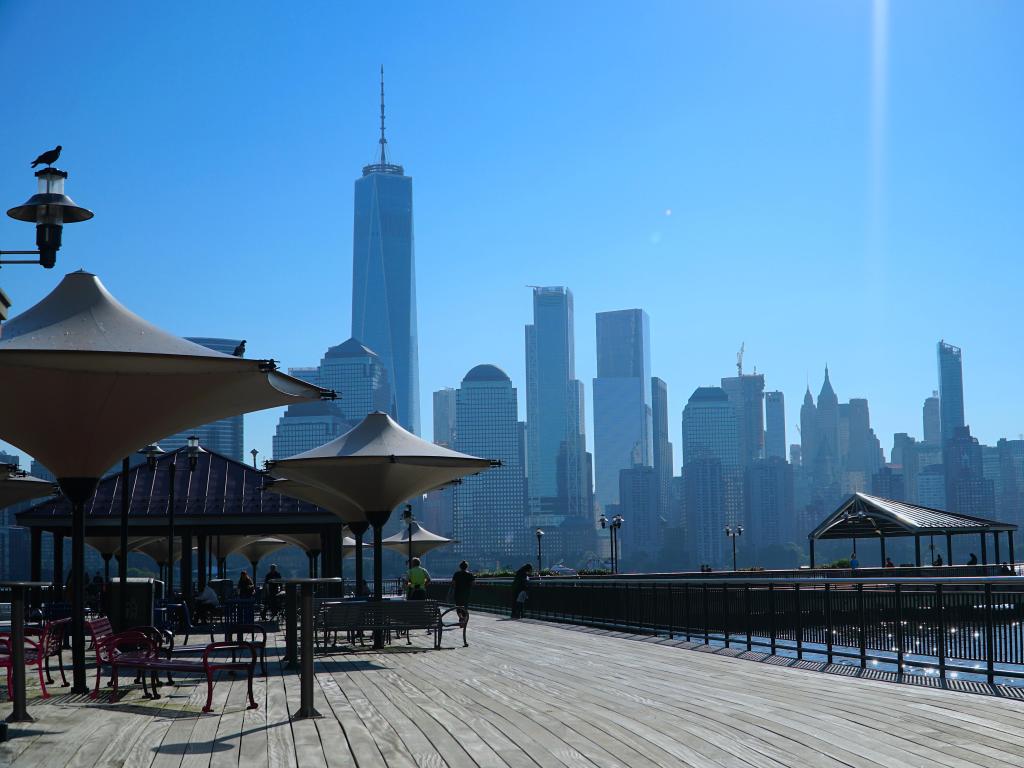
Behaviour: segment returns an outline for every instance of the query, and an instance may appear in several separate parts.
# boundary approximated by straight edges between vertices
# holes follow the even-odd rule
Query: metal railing
[[[998,678],[1024,678],[1024,577],[962,577],[958,578],[732,578],[623,580],[619,579],[564,580],[534,579],[529,584],[525,615],[532,618],[661,634],[704,643],[826,661],[846,660],[862,667],[893,668],[899,677],[911,671],[945,677],[982,676],[991,684]],[[481,579],[474,585],[469,607],[489,611],[509,611],[513,600],[511,579]],[[434,581],[429,590],[431,598],[443,600],[449,585]]]

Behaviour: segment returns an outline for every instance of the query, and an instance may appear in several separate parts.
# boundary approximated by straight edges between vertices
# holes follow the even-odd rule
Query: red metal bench
[[[55,656],[60,659],[60,669],[65,687],[67,684],[61,656],[65,632],[70,619],[47,622],[37,640],[25,636],[25,648],[24,657],[26,666],[37,668],[43,699],[49,698],[44,677],[44,668],[49,679],[49,659]],[[7,678],[8,698],[13,700],[11,688],[11,674],[13,667],[13,657],[10,652],[11,636],[7,633],[0,633],[0,667],[6,670]]]
[[[132,627],[124,632],[132,632],[141,634],[150,640],[168,655],[173,646],[174,638],[170,632],[150,626]],[[100,641],[115,635],[111,623],[107,617],[103,617],[86,622],[86,627],[91,636],[91,648],[96,651]],[[97,650],[96,654],[97,672],[95,688],[91,697],[95,698],[98,694],[104,662]],[[137,677],[136,682],[142,682]],[[169,677],[168,682],[173,683]]]
[[[207,681],[207,699],[202,712],[211,713],[214,678],[214,674],[219,671],[247,672],[247,690],[250,703],[248,709],[258,708],[253,695],[252,682],[256,661],[256,650],[252,644],[244,641],[216,642],[208,644],[204,650],[201,662],[161,657],[161,651],[156,643],[139,632],[126,632],[101,639],[97,646],[97,658],[112,669],[112,702],[117,699],[119,672],[121,668],[133,669],[144,674],[151,671],[153,678],[153,693],[150,694],[143,675],[144,696],[151,698],[159,698],[156,688],[156,677],[160,671],[204,673]],[[236,661],[236,653],[242,650],[249,650],[250,657],[248,661]],[[232,651],[232,660],[220,659],[210,654]]]
[[[267,636],[266,628],[258,624],[233,624],[223,626],[226,636],[236,637],[240,640],[245,640],[245,636],[249,636],[247,642],[258,651],[262,675],[267,676],[265,656]],[[196,655],[203,652],[209,644],[192,644],[194,645],[172,646],[166,650],[167,657],[182,655]]]

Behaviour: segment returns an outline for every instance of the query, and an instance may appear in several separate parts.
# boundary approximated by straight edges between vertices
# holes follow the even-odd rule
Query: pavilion
[[[217,536],[266,536],[280,534],[318,534],[323,542],[321,572],[326,576],[341,576],[343,522],[334,514],[314,504],[264,490],[265,475],[251,466],[211,451],[201,451],[195,469],[189,472],[186,446],[160,455],[153,471],[144,462],[130,469],[127,480],[129,493],[128,536],[167,538],[169,465],[177,457],[178,470],[175,474],[175,538],[181,549],[179,586],[183,594],[192,594],[193,549],[196,545],[198,587],[206,586],[208,544]],[[32,581],[41,580],[42,535],[46,531],[54,536],[54,574],[64,573],[62,540],[71,533],[72,505],[68,499],[58,495],[16,515],[17,525],[30,529],[30,571]],[[86,537],[117,537],[120,531],[122,474],[118,472],[105,475],[85,507]]]
[[[921,538],[925,536],[944,536],[946,540],[947,564],[953,564],[952,536],[975,535],[980,536],[981,564],[988,564],[988,551],[987,540],[990,533],[993,537],[995,562],[1000,563],[1000,533],[1006,533],[1010,565],[1015,562],[1013,536],[1017,525],[930,508],[856,492],[809,534],[810,567],[815,568],[814,541],[821,539],[875,539],[879,541],[882,563],[886,561],[886,538],[915,537],[916,566],[921,567]]]

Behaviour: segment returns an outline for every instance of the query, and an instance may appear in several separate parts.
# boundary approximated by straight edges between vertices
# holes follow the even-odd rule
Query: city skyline
[[[238,19],[215,9],[204,32],[186,28],[187,14],[160,16],[181,33],[184,57],[171,48],[147,70],[89,79],[89,72],[111,67],[106,54],[86,55],[85,38],[105,40],[146,13],[129,8],[105,30],[79,8],[50,23],[55,44],[81,63],[84,83],[53,85],[53,97],[66,108],[58,136],[48,126],[29,135],[14,120],[0,127],[3,199],[17,203],[31,191],[30,176],[14,172],[44,146],[63,142],[71,195],[97,212],[96,220],[69,233],[54,272],[4,269],[3,283],[20,313],[48,291],[57,275],[83,265],[172,333],[249,339],[249,356],[278,358],[284,368],[309,364],[348,335],[353,172],[376,157],[377,72],[382,60],[388,71],[388,129],[401,160],[416,168],[421,423],[426,426],[430,392],[458,384],[460,374],[481,363],[497,364],[525,392],[521,329],[531,315],[526,284],[568,285],[576,294],[578,380],[595,378],[595,341],[586,330],[596,313],[638,306],[651,316],[651,369],[668,384],[671,441],[688,394],[729,374],[735,350],[745,341],[748,368],[766,374],[766,388],[788,395],[787,432],[791,444],[803,387],[828,363],[845,396],[869,399],[872,423],[888,455],[896,431],[920,436],[920,403],[937,387],[933,344],[942,337],[964,349],[965,408],[972,435],[988,445],[1024,431],[1024,417],[999,382],[1024,376],[1024,364],[1013,350],[1013,294],[1022,268],[1012,255],[1021,237],[1012,167],[990,161],[1021,156],[1015,111],[1007,114],[1000,85],[1020,55],[1009,33],[1023,17],[1014,7],[962,16],[930,7],[922,28],[919,4],[888,8],[889,93],[911,102],[915,110],[888,110],[879,124],[888,150],[881,157],[885,227],[880,251],[867,255],[865,203],[868,144],[874,134],[860,112],[871,93],[871,8],[828,9],[794,2],[778,14],[756,9],[730,27],[723,11],[699,4],[685,14],[662,8],[689,29],[682,52],[668,56],[668,33],[650,28],[650,17],[583,20],[585,29],[601,40],[617,23],[655,35],[622,71],[612,71],[585,41],[577,56],[592,69],[585,73],[558,52],[526,65],[526,74],[546,71],[542,89],[518,87],[502,57],[523,22],[511,15],[475,44],[476,72],[445,53],[429,76],[412,64],[424,50],[423,32],[442,32],[450,17],[413,12],[395,25],[392,41],[356,44],[347,58],[310,75],[309,58],[299,57],[256,89],[246,68],[219,68],[240,120],[208,120],[177,135],[171,115],[218,115],[222,105],[182,87],[232,52],[260,69],[281,63],[252,61],[244,39],[219,35]],[[281,43],[370,24],[375,15],[331,10],[317,31],[287,13],[244,22]],[[148,194],[181,221],[157,243],[144,232],[162,225],[123,200],[128,171],[113,169],[112,157],[142,157]],[[331,213],[311,228],[272,214],[284,200],[320,190],[312,177],[336,176]],[[648,105],[657,128],[661,173],[645,174],[640,126],[602,109],[614,99]],[[222,177],[248,187],[244,228],[205,224],[198,211],[216,206]],[[822,86],[851,96],[826,102],[833,112],[781,112],[764,89],[784,75],[795,98],[818,94]],[[267,458],[279,411],[246,417],[246,444]],[[122,92],[162,87],[162,98],[140,105],[115,132],[108,128]],[[759,37],[766,32],[791,48],[754,74],[741,65],[766,51]],[[12,82],[8,102],[14,115],[32,115],[38,94],[26,84]],[[0,29],[31,25],[39,10],[7,6]],[[29,55],[29,42],[5,34],[3,55],[11,65]],[[287,311],[255,312],[253,298],[271,287]],[[314,302],[289,301],[313,280],[333,287]],[[746,79],[701,64],[720,60],[734,56]],[[568,156],[575,170],[563,180],[540,173]],[[855,318],[832,313],[837,301],[852,301],[863,309]],[[10,221],[0,231],[5,247],[26,235]],[[544,10],[553,31],[570,22],[565,10]],[[926,54],[939,39],[956,54],[937,62]],[[478,185],[483,168],[502,182],[496,190]],[[928,211],[912,202],[926,182],[930,187]],[[601,110],[602,121],[580,121],[583,105]],[[308,108],[309,89],[336,96]],[[144,51],[148,34],[138,29],[128,44]],[[145,242],[145,280],[133,266]],[[719,281],[725,263],[744,279]],[[809,57],[819,57],[817,72],[798,71]],[[942,316],[922,310],[941,305],[959,308]],[[463,314],[484,321],[452,329]],[[942,94],[915,85],[946,81]],[[908,172],[925,171],[922,181],[911,184]],[[304,157],[314,144],[326,157]],[[884,363],[888,381],[873,374]],[[829,195],[809,195],[824,184]]]

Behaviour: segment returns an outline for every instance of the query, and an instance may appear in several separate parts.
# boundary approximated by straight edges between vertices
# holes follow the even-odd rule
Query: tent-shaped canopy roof
[[[418,522],[414,521],[408,526],[404,526],[399,532],[383,540],[384,547],[406,554],[410,548],[409,530],[411,527],[411,551],[414,556],[420,556],[436,548],[452,543],[452,540],[434,533],[421,526]]]
[[[1011,531],[1018,530],[1016,525],[919,506],[857,492],[849,497],[841,506],[809,534],[810,539],[844,539],[885,536],[890,537],[925,535],[950,535]]]
[[[333,397],[333,393],[276,371],[273,361],[233,357],[171,335],[128,310],[111,295],[95,275],[81,271],[67,275],[47,297],[6,324],[0,344],[0,372],[5,396],[0,401],[0,436],[41,461],[59,478],[99,478],[108,467],[146,444],[194,425],[265,408]]]
[[[29,475],[10,465],[0,463],[0,509],[10,505],[36,498],[53,495],[57,492],[56,486],[52,483]]]

